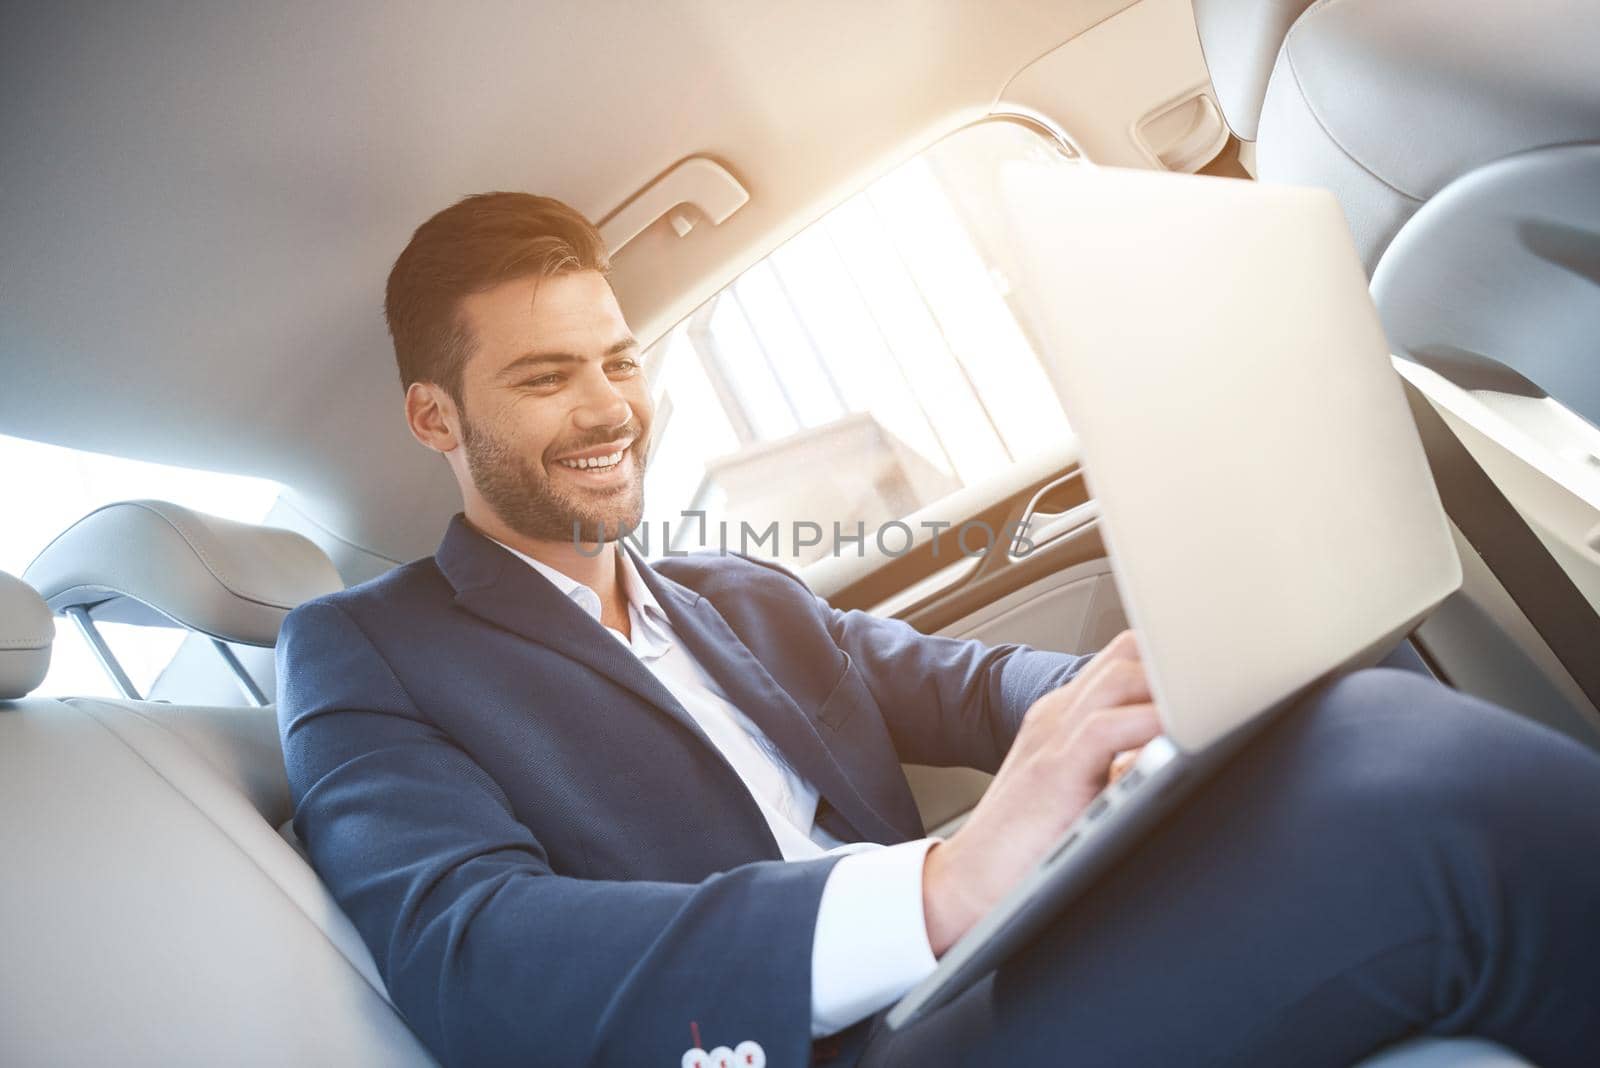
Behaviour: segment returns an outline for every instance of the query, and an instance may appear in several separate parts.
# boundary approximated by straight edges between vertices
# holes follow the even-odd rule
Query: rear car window
[[[0,524],[0,570],[19,577],[54,536],[100,506],[122,500],[145,498],[161,499],[229,519],[259,524],[266,516],[282,489],[278,483],[256,478],[184,468],[78,450],[0,435],[0,468],[7,471],[8,491],[14,499],[28,502]],[[96,627],[141,694],[152,694],[183,644],[185,630],[100,622]],[[80,631],[69,621],[58,617],[49,673],[36,695],[118,697],[118,692]]]

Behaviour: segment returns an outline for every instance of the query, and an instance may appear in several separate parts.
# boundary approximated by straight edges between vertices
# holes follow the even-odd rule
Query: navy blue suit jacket
[[[744,784],[672,696],[628,650],[534,570],[456,517],[436,555],[300,607],[287,618],[279,644],[280,725],[299,834],[316,868],[371,948],[393,999],[424,1042],[447,1064],[678,1064],[696,1022],[705,1047],[757,1040],[776,1067],[808,1061],[811,945],[819,897],[835,858],[786,863]],[[833,609],[786,571],[738,556],[689,556],[638,568],[686,647],[822,796],[820,821],[841,839],[899,843],[923,832],[900,762],[997,768],[1031,702],[1069,679],[1085,658],[926,636],[901,623]]]

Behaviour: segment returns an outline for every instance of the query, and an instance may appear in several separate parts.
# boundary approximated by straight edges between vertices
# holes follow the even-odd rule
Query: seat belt
[[[1401,375],[1402,384],[1445,510],[1595,708],[1600,710],[1600,617],[1558,562],[1420,390]]]

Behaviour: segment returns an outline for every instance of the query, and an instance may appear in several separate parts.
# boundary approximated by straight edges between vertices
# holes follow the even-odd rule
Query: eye
[[[631,357],[624,357],[611,363],[611,370],[615,373],[630,374],[638,370],[639,366],[638,362]]]
[[[527,380],[521,384],[526,387],[539,388],[546,388],[559,385],[563,377],[557,373],[550,373]]]

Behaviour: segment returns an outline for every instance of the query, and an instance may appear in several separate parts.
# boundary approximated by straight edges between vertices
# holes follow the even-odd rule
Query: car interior
[[[294,606],[432,552],[460,498],[444,466],[407,436],[381,311],[383,277],[418,222],[467,193],[510,188],[561,197],[597,222],[613,254],[612,287],[641,345],[659,413],[646,489],[659,552],[711,546],[760,522],[811,517],[906,529],[904,546],[867,536],[838,553],[796,542],[784,560],[833,605],[898,617],[921,631],[1074,652],[1095,651],[1127,624],[1076,444],[1039,362],[1028,310],[1047,300],[1018,266],[997,192],[1007,164],[1027,157],[1331,188],[1345,211],[1454,525],[1465,582],[1389,659],[1600,747],[1600,195],[1600,8],[1549,0],[1510,5],[1419,0],[1094,0],[790,5],[350,2],[331,6],[10,4],[0,10],[0,434],[26,442],[271,481],[271,504],[249,521],[115,487],[0,573],[0,829],[8,865],[0,893],[0,1059],[10,1064],[433,1064],[391,1003],[369,952],[298,849],[273,704],[277,628]],[[928,830],[948,834],[983,793],[988,776],[966,768],[906,767]],[[1364,1062],[1387,1066],[1526,1064],[1513,1053],[1473,1039],[1417,1039]],[[160,665],[138,677],[114,639],[129,629],[171,635]],[[44,684],[70,640],[103,676],[74,692]],[[7,469],[7,525],[29,530],[40,482]],[[973,547],[968,526],[1021,533]],[[1493,523],[1462,504],[1497,499]]]

